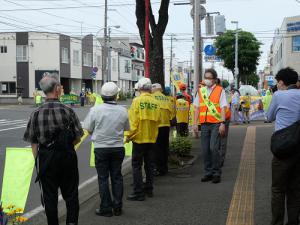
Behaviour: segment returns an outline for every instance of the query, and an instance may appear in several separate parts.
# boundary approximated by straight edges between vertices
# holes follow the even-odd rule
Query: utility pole
[[[191,92],[191,85],[190,87],[191,83],[192,71],[192,56],[193,52],[191,50],[190,53],[190,61],[189,72],[188,79],[188,83],[187,87],[188,85],[188,91],[190,95]]]
[[[236,28],[235,41],[235,67],[234,71],[235,81],[235,87],[236,89],[240,88],[237,86],[239,86],[238,81],[239,72],[238,63],[238,21],[233,21],[230,23],[236,24]]]
[[[111,27],[109,27],[108,30],[108,44],[109,42],[108,47],[108,81],[111,81]]]
[[[171,78],[173,70],[173,34],[171,34],[171,42],[170,57],[170,87],[171,85]]]
[[[108,81],[107,64],[107,14],[108,8],[107,1],[109,0],[105,0],[105,4],[104,21],[104,39],[103,52],[103,56],[102,71],[104,83]]]
[[[202,54],[201,41],[202,43],[201,34],[201,17],[200,19],[201,9],[200,0],[194,0],[194,94],[196,93],[198,85],[200,81],[200,77],[202,74]]]

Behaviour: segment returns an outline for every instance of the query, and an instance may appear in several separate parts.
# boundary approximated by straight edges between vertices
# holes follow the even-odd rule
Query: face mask
[[[135,95],[136,97],[140,96],[140,92],[139,91],[135,91]]]
[[[212,80],[206,79],[205,78],[204,82],[206,86],[211,87],[212,85]]]

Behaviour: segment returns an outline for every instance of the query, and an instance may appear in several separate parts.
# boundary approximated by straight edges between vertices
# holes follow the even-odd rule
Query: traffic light
[[[132,46],[130,49],[131,58],[135,58],[135,53],[136,49]]]
[[[221,35],[225,33],[226,28],[225,21],[225,16],[223,15],[217,15],[215,18],[215,30],[217,35]]]

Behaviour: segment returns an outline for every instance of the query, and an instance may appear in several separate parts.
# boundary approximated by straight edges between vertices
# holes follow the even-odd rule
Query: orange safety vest
[[[226,107],[226,121],[229,121],[231,118],[231,112],[229,107]]]
[[[200,97],[199,99],[200,101],[200,109],[199,118],[200,124],[207,123],[220,123],[223,122],[214,117],[212,113],[211,113],[206,105],[205,105],[203,96],[202,95],[201,90],[200,88],[198,92]],[[220,97],[223,90],[222,87],[218,86],[216,86],[211,93],[209,97],[210,102],[212,102],[215,106],[216,110],[221,114],[220,101]]]

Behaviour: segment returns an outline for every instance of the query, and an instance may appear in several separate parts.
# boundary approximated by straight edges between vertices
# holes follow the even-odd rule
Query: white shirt
[[[225,90],[223,89],[221,93],[220,100],[220,106],[221,108],[228,107],[228,106]],[[194,106],[199,107],[200,107],[199,93],[197,93],[196,98],[194,100]],[[216,86],[217,85],[213,85],[211,88],[207,87],[205,88],[207,88],[208,96],[210,96],[213,90]]]
[[[108,148],[123,147],[124,145],[123,140],[124,142],[124,131],[130,130],[130,128],[127,111],[124,107],[112,104],[103,103],[103,104],[95,106],[91,108],[89,113],[85,119],[83,127],[87,130],[93,132],[92,137],[93,142],[94,140],[94,148]]]

